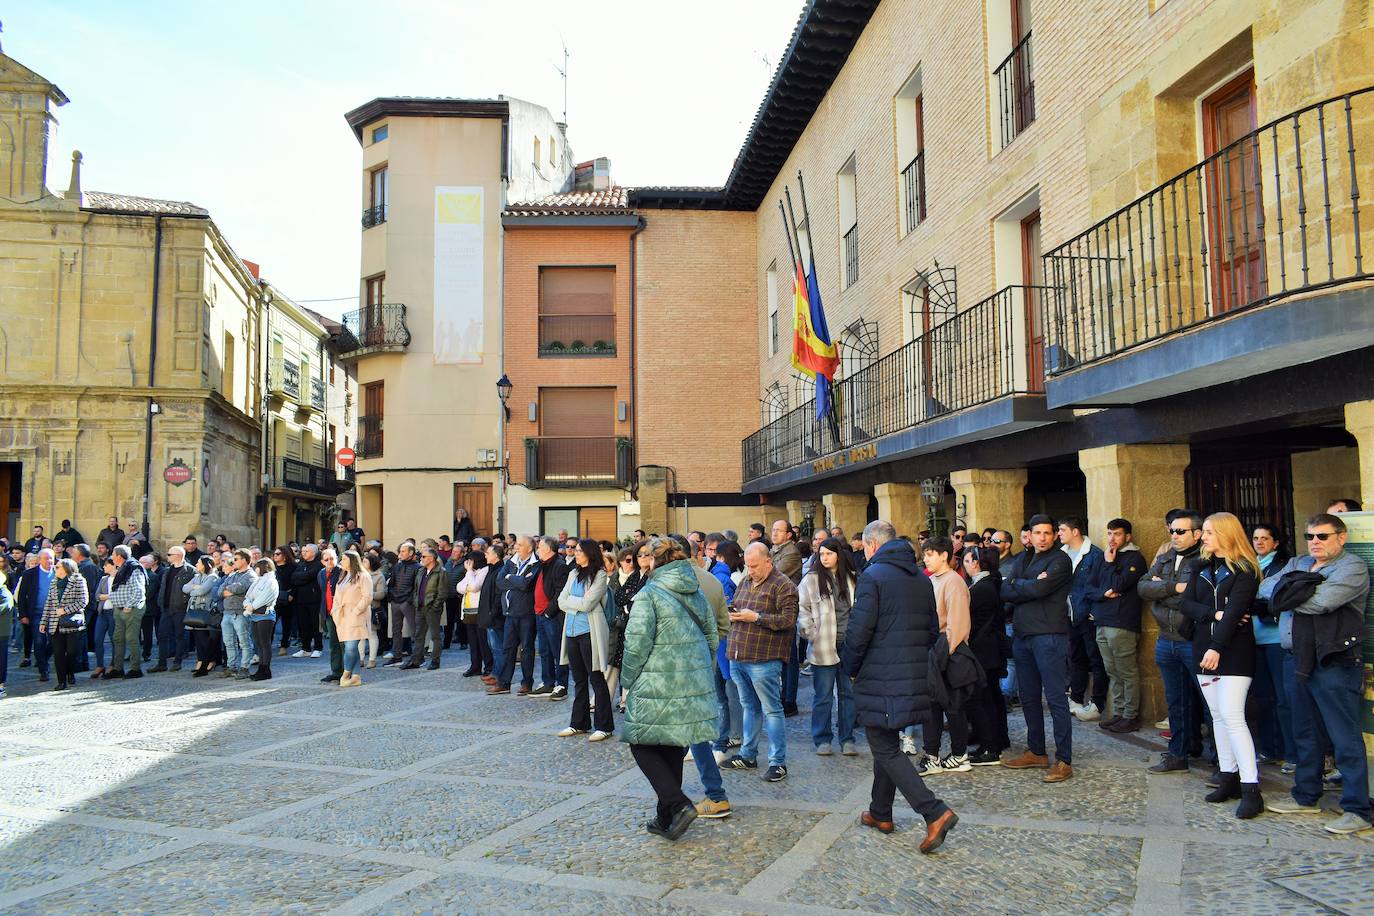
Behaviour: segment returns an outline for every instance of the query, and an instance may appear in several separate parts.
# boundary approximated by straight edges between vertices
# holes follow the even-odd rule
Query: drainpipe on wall
[[[270,511],[269,489],[270,485],[271,461],[269,446],[270,422],[270,401],[269,390],[270,356],[271,300],[264,289],[262,300],[262,311],[264,318],[260,325],[260,339],[258,348],[259,377],[262,381],[259,398],[261,416],[259,492],[262,504],[261,533],[263,544],[272,549],[269,543]]]
[[[154,216],[155,226],[154,252],[152,272],[150,319],[150,339],[148,377],[149,395],[147,399],[145,418],[145,441],[144,486],[141,529],[143,536],[150,541],[150,504],[152,461],[153,417],[158,406],[150,391],[154,388],[158,332],[158,308],[161,252],[162,242],[162,215]]]
[[[629,307],[630,313],[630,383],[631,437],[634,450],[634,461],[630,462],[634,470],[635,478],[631,483],[631,493],[637,500],[638,494],[637,463],[641,454],[638,436],[637,369],[637,277],[636,238],[646,227],[646,220],[641,216],[638,220],[636,227],[629,235],[630,295]]]
[[[498,445],[499,466],[498,471],[498,501],[496,531],[506,532],[507,507],[508,461],[506,438],[507,404],[502,400],[498,417],[499,440]],[[505,375],[504,368],[504,227],[498,219],[499,234],[498,253],[498,331],[500,344],[498,348],[498,379]],[[504,175],[501,182],[501,207],[498,212],[504,212],[507,204],[508,180]],[[450,509],[450,525],[454,511]],[[503,131],[503,145],[506,137]]]

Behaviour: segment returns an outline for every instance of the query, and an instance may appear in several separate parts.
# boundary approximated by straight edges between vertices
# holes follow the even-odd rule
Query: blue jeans
[[[493,662],[493,676],[499,676],[501,666],[504,662],[503,641],[503,627],[486,628],[486,637],[492,650]]]
[[[1046,755],[1046,740],[1041,699],[1042,693],[1049,707],[1053,725],[1057,761],[1072,764],[1072,718],[1069,712],[1066,691],[1067,660],[1069,644],[1065,634],[1045,634],[1025,637],[1017,636],[1014,640],[1014,652],[1017,669],[1018,690],[1027,727],[1027,748],[1037,755]]]
[[[727,750],[731,738],[742,741],[742,706],[737,685],[732,678],[727,678],[721,674],[718,666],[714,673],[716,683],[719,718],[719,732],[714,746],[716,750]]]
[[[832,741],[832,694],[838,697],[838,735],[841,745],[854,741],[853,733],[856,715],[851,679],[841,671],[839,664],[824,666],[813,663],[811,668],[815,694],[811,720],[811,734],[816,747],[829,746]]]
[[[541,683],[552,688],[555,684],[567,688],[569,676],[569,666],[556,663],[561,654],[562,632],[561,622],[552,621],[545,615],[536,615],[536,621],[541,667]]]
[[[185,611],[175,613],[164,610],[158,623],[159,651],[159,660],[163,663],[171,662],[179,664],[188,650],[186,632],[184,628]]]
[[[250,628],[246,619],[242,614],[232,615],[226,613],[222,618],[221,629],[226,655],[226,668],[248,668],[253,652]]]
[[[730,660],[731,675],[737,686],[741,698],[743,726],[743,744],[740,750],[740,757],[752,761],[757,759],[760,727],[766,728],[770,745],[769,766],[786,766],[785,721],[781,697],[781,661],[747,662]]]
[[[5,685],[7,674],[9,645],[10,639],[9,634],[0,633],[0,686]]]
[[[1006,662],[1006,676],[1001,679],[999,683],[1002,692],[1006,697],[1010,697],[1014,695],[1016,688],[1016,668],[1014,659],[1008,659]],[[1005,628],[1007,636],[1013,636],[1013,624],[1007,623]]]
[[[94,621],[94,651],[98,668],[105,668],[105,648],[107,639],[111,641],[111,652],[114,627],[113,610],[100,610]]]
[[[49,673],[49,662],[52,652],[51,634],[46,634],[39,632],[37,622],[34,626],[34,661],[40,675],[46,677]]]
[[[1293,797],[1303,804],[1317,804],[1322,794],[1322,779],[1324,764],[1323,731],[1330,740],[1336,765],[1343,778],[1341,804],[1342,810],[1373,821],[1361,720],[1363,665],[1332,665],[1315,667],[1309,679],[1296,678],[1292,712],[1298,756]]]
[[[692,745],[690,749],[704,789],[708,798],[718,803],[727,800],[720,771],[715,759],[711,742],[707,741]]]
[[[356,672],[360,664],[359,645],[360,640],[347,640],[343,642],[343,672],[351,675]]]
[[[521,654],[522,686],[532,687],[535,649],[535,631],[536,627],[534,615],[506,616],[504,620],[503,646],[504,650],[501,670],[497,676],[501,685],[507,687],[512,686],[515,670],[515,660],[517,647],[524,648]]]
[[[1168,753],[1172,756],[1186,759],[1191,706],[1195,700],[1191,684],[1195,679],[1192,646],[1190,642],[1169,640],[1161,637],[1155,641],[1155,661],[1163,683],[1171,736],[1168,743]]]
[[[1255,686],[1251,690],[1261,698],[1259,714],[1260,751],[1270,757],[1281,757],[1286,761],[1296,763],[1297,751],[1293,734],[1291,704],[1291,696],[1284,677],[1284,660],[1285,650],[1278,644],[1266,644],[1256,646]],[[1265,703],[1265,686],[1273,696],[1273,704]]]

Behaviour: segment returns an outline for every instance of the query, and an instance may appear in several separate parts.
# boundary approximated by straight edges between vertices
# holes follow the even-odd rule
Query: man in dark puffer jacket
[[[929,652],[939,630],[933,586],[920,572],[911,545],[898,539],[891,523],[880,519],[865,527],[863,541],[868,563],[858,581],[844,641],[843,661],[847,675],[853,677],[857,724],[864,726],[874,760],[874,778],[870,806],[860,817],[860,823],[886,833],[893,831],[892,806],[898,787],[910,805],[926,819],[927,833],[919,848],[923,854],[936,850],[959,820],[953,811],[929,790],[907,757],[900,752],[899,733],[907,726],[923,721],[929,709],[928,670]]]

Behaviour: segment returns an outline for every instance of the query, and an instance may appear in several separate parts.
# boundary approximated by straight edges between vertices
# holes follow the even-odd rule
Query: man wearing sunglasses
[[[1195,751],[1198,742],[1193,736],[1200,731],[1201,697],[1197,696],[1196,680],[1191,640],[1184,637],[1180,629],[1186,619],[1181,609],[1182,596],[1192,572],[1192,561],[1200,552],[1202,521],[1200,514],[1193,510],[1175,508],[1166,517],[1170,540],[1169,547],[1158,555],[1148,571],[1136,584],[1140,597],[1151,602],[1151,611],[1160,627],[1155,647],[1155,661],[1164,685],[1170,732],[1168,749],[1159,762],[1148,768],[1151,773],[1187,772],[1190,747]]]
[[[1316,573],[1322,577],[1311,596],[1291,610],[1284,610],[1280,622],[1281,643],[1292,652],[1294,667],[1292,713],[1298,756],[1295,783],[1290,796],[1266,800],[1266,809],[1281,814],[1320,813],[1324,762],[1322,732],[1329,736],[1337,767],[1343,778],[1341,805],[1343,815],[1323,825],[1328,832],[1349,835],[1374,828],[1361,723],[1361,706],[1364,672],[1362,653],[1365,638],[1364,611],[1370,588],[1369,573],[1365,561],[1344,550],[1348,535],[1345,523],[1336,514],[1322,513],[1309,518],[1306,527],[1307,555],[1293,558],[1278,575],[1264,579],[1258,596],[1268,602],[1289,573]]]

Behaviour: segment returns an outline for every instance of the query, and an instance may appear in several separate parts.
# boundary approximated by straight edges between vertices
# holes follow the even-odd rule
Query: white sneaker
[[[933,772],[938,773],[967,772],[971,771],[972,767],[967,754],[957,756],[952,753],[934,762]]]
[[[916,756],[918,753],[913,736],[903,734],[900,738],[900,748],[902,753],[908,756]]]
[[[260,664],[260,659],[258,655],[254,654],[251,658],[250,665],[255,664]]]
[[[932,755],[926,754],[922,754],[916,767],[919,775],[924,778],[932,775],[941,772],[940,759]]]
[[[1095,721],[1099,719],[1101,715],[1100,711],[1094,702],[1088,701],[1074,712],[1075,717],[1082,721]]]
[[[570,726],[557,732],[557,737],[570,737],[585,733],[583,730],[577,729]]]
[[[395,656],[392,651],[387,651],[381,656],[385,660],[391,660],[395,658]]]
[[[292,653],[291,657],[299,659],[309,657],[309,654],[306,650],[302,649]]]
[[[610,733],[602,730],[594,730],[588,737],[589,742],[598,742],[603,741],[610,737]]]
[[[310,653],[310,658],[315,659],[320,658],[322,654],[320,650],[315,650]]]
[[[715,760],[718,766],[722,764],[732,756],[728,751],[722,750],[714,750],[713,753]],[[4,689],[0,686],[0,695]]]
[[[1169,720],[1166,718],[1159,721],[1154,724],[1155,729],[1160,730],[1168,730],[1170,726]]]

